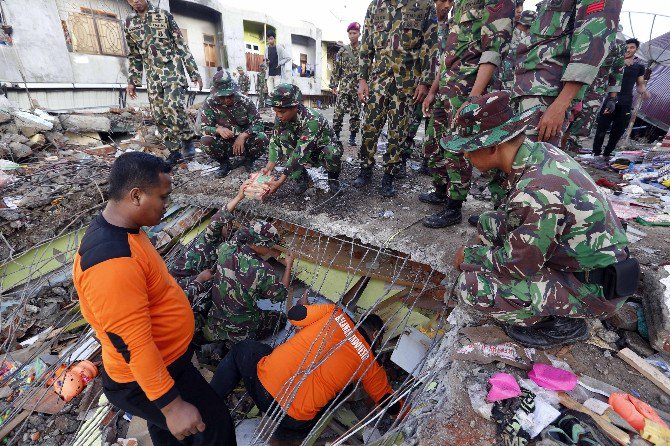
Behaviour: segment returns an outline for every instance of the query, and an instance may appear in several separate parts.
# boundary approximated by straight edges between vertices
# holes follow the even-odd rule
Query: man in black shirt
[[[291,75],[290,70],[285,68],[286,64],[292,61],[290,53],[284,46],[276,44],[276,35],[274,31],[268,31],[266,35],[267,48],[266,53],[266,62],[268,66],[268,74],[267,83],[268,93],[271,94],[279,84],[286,82],[290,82],[289,76]]]
[[[640,44],[638,40],[633,38],[626,41],[625,67],[620,92],[616,100],[614,111],[607,107],[602,108],[597,121],[597,128],[593,148],[593,154],[597,156],[601,154],[602,147],[608,128],[612,126],[609,139],[604,151],[604,156],[610,156],[618,142],[625,132],[630,120],[633,98],[633,88],[636,84],[638,93],[644,99],[648,99],[650,95],[646,88],[646,82],[644,78],[645,66],[634,56]]]

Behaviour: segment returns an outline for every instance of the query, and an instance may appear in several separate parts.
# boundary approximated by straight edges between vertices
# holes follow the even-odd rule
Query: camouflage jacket
[[[246,95],[249,91],[250,89],[250,80],[249,76],[245,73],[244,73],[240,75],[239,76],[238,81],[238,85],[239,89],[242,93]]]
[[[552,145],[525,140],[515,157],[511,171],[501,186],[509,191],[497,212],[505,223],[501,226],[506,229],[498,235],[498,240],[488,240],[492,246],[474,246],[466,248],[462,270],[479,270],[483,268],[503,277],[525,279],[534,275],[544,268],[570,272],[585,271],[608,266],[626,258],[625,248],[628,243],[625,233],[607,198],[600,192],[589,174],[568,155]]]
[[[432,0],[372,0],[366,14],[360,52],[360,58],[358,78],[368,80],[381,77],[394,79],[399,87],[411,88],[419,84],[432,85],[431,68],[437,55],[437,23],[435,9]]]
[[[625,57],[626,45],[616,41],[612,44],[612,48],[601,66],[595,79],[587,91],[587,94],[592,93],[596,95],[604,95],[608,93],[620,92],[625,64]]]
[[[193,82],[201,79],[197,65],[180,30],[170,12],[150,7],[143,17],[138,14],[132,14],[126,19],[125,34],[128,50],[129,69],[128,74],[128,82],[136,86],[141,86],[143,69],[146,69],[147,82],[156,83],[175,83],[187,86],[188,84],[184,72],[185,68]]]
[[[210,94],[203,105],[201,114],[202,124],[201,128],[203,133],[209,135],[216,135],[216,131],[217,125],[231,129],[236,136],[244,132],[251,134],[259,133],[264,130],[260,114],[251,99],[239,93],[235,93],[235,102],[231,107],[227,107],[216,95]]]
[[[208,316],[206,328],[211,332],[216,333],[221,325],[237,327],[249,322],[258,320],[260,311],[255,303],[260,299],[269,299],[273,302],[280,302],[285,300],[288,293],[286,288],[274,272],[272,267],[246,245],[239,246],[233,241],[221,244],[217,252],[218,260],[212,288],[212,307]]]
[[[503,56],[502,62],[497,73],[499,76],[500,86],[504,89],[508,86],[513,86],[514,76],[514,69],[516,58],[516,53],[518,45],[522,38],[526,36],[526,33],[515,27],[512,33],[512,37],[507,52]]]
[[[283,123],[277,118],[275,121],[273,134],[269,144],[269,161],[275,163],[281,158],[287,158],[285,174],[295,180],[301,175],[301,166],[310,163],[313,152],[336,141],[334,132],[329,122],[320,112],[315,109],[299,105],[299,110],[295,121]]]
[[[267,93],[267,79],[266,70],[262,69],[261,69],[257,76],[256,87],[256,93],[259,94],[263,93]]]
[[[454,5],[452,21],[446,43],[447,50],[444,55],[444,70],[441,74],[442,84],[441,93],[451,98],[461,96],[468,96],[475,81],[479,65],[483,63],[491,63],[499,67],[502,60],[502,54],[506,52],[511,38],[515,4],[513,0],[456,0]]]
[[[211,284],[195,282],[195,279],[199,273],[208,268],[213,268],[217,261],[217,248],[223,241],[222,230],[231,223],[234,217],[232,213],[223,208],[213,215],[204,232],[197,237],[190,249],[177,259],[174,264],[170,269],[170,274],[174,277],[185,292],[192,304],[194,304],[199,295],[207,292]]]
[[[336,56],[335,65],[331,77],[329,87],[338,89],[338,93],[347,94],[356,96],[358,87],[358,73],[360,48],[360,44],[355,48],[350,45],[346,45],[339,50]]]
[[[581,101],[588,85],[593,82],[615,39],[623,0],[545,0],[538,4],[538,19],[531,25],[528,36],[521,41],[517,50],[513,96],[557,96],[560,92],[564,82],[577,82],[585,84],[575,99]]]

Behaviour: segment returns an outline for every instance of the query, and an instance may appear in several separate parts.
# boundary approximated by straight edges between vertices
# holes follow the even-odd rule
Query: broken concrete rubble
[[[68,115],[61,115],[59,118],[62,126],[66,131],[79,132],[110,132],[111,122],[106,116],[92,115],[70,114]]]

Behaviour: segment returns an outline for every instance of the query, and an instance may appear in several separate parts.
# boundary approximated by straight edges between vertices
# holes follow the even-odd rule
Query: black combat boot
[[[335,136],[338,141],[340,140],[340,132],[341,134],[340,130],[335,130],[334,132]]]
[[[301,174],[299,178],[295,182],[294,191],[296,195],[301,195],[307,191],[309,184],[309,176],[306,169],[303,167],[301,170]]]
[[[183,161],[183,157],[180,151],[176,150],[171,152],[166,160],[166,162],[172,166],[173,167],[177,165]]]
[[[517,326],[509,325],[505,326],[506,333],[514,340],[525,346],[535,348],[546,349],[576,342],[587,339],[589,335],[588,327],[584,319],[561,317],[555,317],[551,316],[531,326]]]
[[[339,180],[339,172],[337,173],[328,172],[328,184],[330,193],[334,195],[341,191],[341,184]]]
[[[357,177],[353,182],[353,187],[360,188],[366,186],[370,182],[372,175],[372,167],[362,167]]]
[[[424,218],[422,222],[424,226],[431,228],[442,228],[458,224],[462,221],[462,216],[461,209],[463,201],[459,200],[454,200],[448,199],[445,209],[437,213]]]
[[[184,159],[187,161],[190,161],[194,159],[196,153],[195,146],[195,141],[196,140],[192,139],[191,140],[183,142],[182,154]]]
[[[352,132],[350,133],[349,144],[350,146],[355,147],[357,146],[356,141],[356,132]]]
[[[419,201],[430,204],[438,205],[446,203],[448,201],[447,190],[447,185],[438,185],[435,187],[435,191],[421,193],[419,196]]]
[[[253,165],[256,159],[257,158],[249,157],[245,157],[243,160],[242,164],[244,168],[247,173],[252,173],[253,171]]]
[[[396,190],[393,185],[394,176],[388,173],[384,173],[382,178],[380,190],[380,194],[384,197],[392,197],[396,195]]]
[[[476,215],[471,215],[467,220],[470,225],[477,228],[480,215],[481,214],[474,214]]]
[[[225,178],[231,170],[231,166],[229,160],[227,159],[223,159],[225,160],[220,160],[219,163],[220,164],[219,169],[215,172],[215,176],[218,178]]]

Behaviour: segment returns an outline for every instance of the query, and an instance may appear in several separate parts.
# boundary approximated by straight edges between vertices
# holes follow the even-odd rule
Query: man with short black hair
[[[276,33],[271,30],[266,33],[267,50],[266,48],[266,62],[268,67],[267,88],[270,95],[280,83],[289,81],[291,74],[291,69],[290,64],[292,60],[291,54],[284,45],[278,45],[276,42]]]
[[[110,175],[109,202],[87,229],[74,259],[73,278],[84,318],[91,324],[101,344],[104,369],[102,376],[103,390],[110,402],[117,407],[147,420],[150,435],[154,445],[236,445],[234,430],[228,410],[191,362],[194,318],[190,303],[141,227],[158,225],[164,215],[172,189],[169,163],[149,154],[134,152],[121,155],[113,164]]]
[[[610,156],[626,130],[630,121],[633,102],[633,87],[637,85],[637,92],[644,100],[652,97],[646,88],[645,67],[635,55],[639,47],[640,43],[636,38],[626,39],[626,52],[624,58],[625,67],[621,84],[621,89],[616,98],[616,104],[613,113],[610,108],[604,107],[601,111],[597,121],[597,126],[592,153],[598,157],[601,153],[602,147],[606,133],[611,126],[610,136],[604,151],[604,156]]]
[[[333,304],[307,305],[305,297],[287,312],[289,321],[299,329],[289,340],[273,349],[268,345],[255,341],[244,341],[235,345],[219,365],[211,383],[221,399],[227,397],[242,379],[251,397],[262,412],[270,414],[279,403],[284,414],[274,435],[277,440],[304,438],[315,424],[328,406],[349,384],[360,380],[364,389],[377,404],[386,404],[393,393],[385,371],[375,360],[374,346],[383,336],[383,320],[377,315],[369,314],[358,325],[340,308]],[[400,401],[388,408],[389,413],[397,415],[403,405]]]

